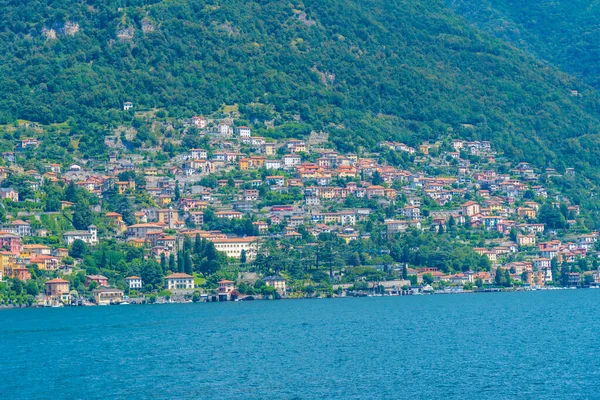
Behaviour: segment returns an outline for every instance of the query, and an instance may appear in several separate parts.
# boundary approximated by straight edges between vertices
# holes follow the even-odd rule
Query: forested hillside
[[[447,0],[449,6],[482,29],[536,56],[555,64],[565,71],[578,77],[596,88],[600,88],[600,48],[598,44],[600,40],[600,2],[585,0],[556,1],[536,0],[520,1],[498,0]]]
[[[225,104],[238,104],[243,117],[257,124],[274,118],[276,127],[300,118],[293,126],[295,136],[315,130],[331,131],[331,140],[342,150],[357,150],[360,145],[371,149],[382,138],[401,140],[411,145],[450,134],[464,139],[489,139],[510,158],[563,168],[570,165],[592,176],[600,163],[596,155],[600,149],[598,97],[595,92],[569,76],[477,30],[445,7],[443,0],[394,1],[382,0],[318,0],[296,1],[194,0],[14,1],[2,0],[0,4],[0,124],[10,124],[21,118],[42,123],[67,122],[95,154],[103,152],[98,137],[130,116],[122,111],[123,101],[132,101],[139,109],[162,108],[173,118],[212,113]],[[571,97],[572,88],[577,88],[583,96]]]

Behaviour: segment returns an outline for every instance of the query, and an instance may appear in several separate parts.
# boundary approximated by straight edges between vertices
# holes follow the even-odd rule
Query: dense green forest
[[[18,1],[0,0],[0,124],[12,124],[19,118],[45,124],[66,122],[72,135],[80,135],[80,150],[102,155],[102,141],[97,139],[132,116],[122,111],[122,102],[133,101],[138,109],[162,108],[171,118],[213,113],[226,104],[238,104],[243,117],[256,124],[272,119],[280,127],[299,118],[292,132],[296,135],[324,129],[340,150],[357,151],[361,146],[372,149],[380,139],[396,139],[412,145],[445,136],[490,140],[511,159],[564,168],[569,165],[597,179],[600,160],[595,155],[600,149],[598,97],[594,91],[568,75],[478,30],[446,7],[443,0],[392,1],[384,0],[322,0],[292,1],[190,0]],[[579,97],[570,96],[573,87],[586,95]]]
[[[538,0],[516,1],[502,0],[446,0],[449,6],[468,20],[489,33],[535,56],[552,63],[561,69],[581,79],[596,88],[600,88],[600,48],[598,44],[600,37],[599,23],[600,17],[600,2],[585,0],[556,1]]]

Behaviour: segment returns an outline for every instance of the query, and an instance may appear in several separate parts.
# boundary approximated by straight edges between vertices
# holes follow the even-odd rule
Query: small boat
[[[120,305],[128,305],[131,303],[125,302],[121,302]]]

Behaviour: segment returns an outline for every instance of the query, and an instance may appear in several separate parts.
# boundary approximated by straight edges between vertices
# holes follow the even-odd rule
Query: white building
[[[183,273],[174,273],[164,278],[166,283],[169,290],[186,289],[194,289],[194,281],[193,276]]]
[[[208,154],[207,150],[203,149],[192,149],[190,150],[191,154],[191,159],[194,160],[198,160],[202,159],[206,160],[208,158]]]
[[[97,229],[95,225],[90,225],[87,231],[83,230],[71,231],[63,233],[63,239],[67,245],[72,245],[75,240],[80,240],[88,244],[92,245],[96,245],[98,242],[97,233]]]
[[[294,167],[301,164],[301,157],[297,155],[293,154],[288,154],[290,155],[285,155],[283,158],[283,163],[284,167],[289,168]]]
[[[137,276],[129,276],[131,277],[126,277],[125,279],[128,284],[130,289],[141,289],[143,285],[142,280],[142,278]]]
[[[241,126],[237,128],[237,130],[238,136],[242,138],[250,138],[251,136],[251,130],[249,127],[245,126]]]
[[[277,170],[281,168],[281,161],[279,160],[265,160],[265,167],[267,170],[270,169]]]
[[[257,237],[244,237],[242,238],[224,238],[218,239],[219,238],[209,239],[214,245],[217,250],[226,253],[228,257],[240,258],[242,251],[245,251],[247,259],[255,258],[257,247]]]

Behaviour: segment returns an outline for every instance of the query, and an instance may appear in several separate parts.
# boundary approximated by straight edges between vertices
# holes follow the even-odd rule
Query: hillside
[[[32,1],[25,3],[1,0],[0,27],[0,125],[22,119],[44,123],[68,121],[72,134],[81,136],[79,149],[86,155],[102,154],[101,137],[108,128],[131,119],[131,114],[122,111],[122,102],[133,101],[137,110],[157,108],[165,110],[171,118],[213,113],[226,104],[238,104],[242,117],[260,127],[263,121],[273,120],[277,129],[259,132],[264,135],[302,135],[314,130],[326,130],[340,150],[355,151],[361,146],[372,149],[380,139],[395,139],[412,145],[444,136],[490,140],[511,159],[558,167],[573,167],[592,176],[600,162],[595,155],[600,149],[598,99],[595,92],[573,78],[477,30],[445,7],[442,0],[422,0],[411,2],[375,0],[309,0],[304,2],[231,0],[227,1],[188,0],[150,1]],[[571,98],[570,93],[575,86],[584,96]]]
[[[600,39],[600,32],[598,22],[600,18],[600,3],[580,0],[564,2],[552,2],[541,0],[534,0],[518,2],[503,0],[446,0],[450,7],[483,30],[535,56],[551,62],[563,70],[581,79],[596,88],[600,88],[600,48],[597,44]]]

